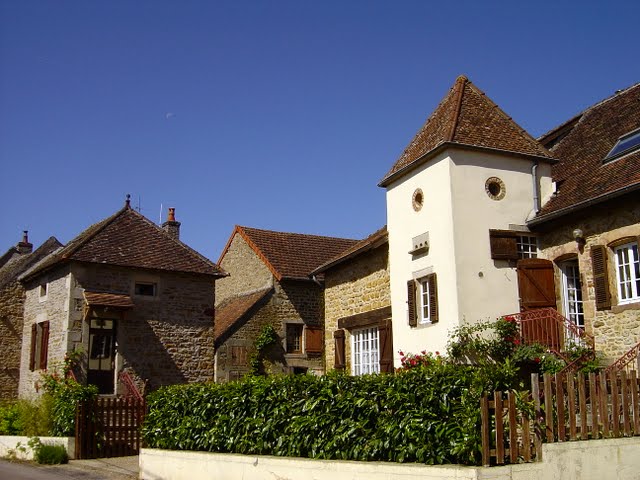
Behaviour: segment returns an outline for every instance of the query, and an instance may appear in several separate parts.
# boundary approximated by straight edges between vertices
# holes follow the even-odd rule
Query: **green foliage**
[[[249,377],[242,381],[223,384],[180,385],[161,388],[149,396],[149,412],[142,430],[148,447],[170,449],[371,461],[416,462],[431,464],[457,463],[478,464],[480,457],[480,418],[478,405],[482,392],[497,389],[506,390],[516,382],[515,370],[510,363],[476,367],[433,361],[426,366],[400,371],[394,375],[369,375],[353,377],[335,373],[320,377],[308,375]]]
[[[20,411],[17,402],[13,402],[0,405],[0,435],[20,435],[22,431],[22,425],[20,421]]]
[[[263,327],[254,344],[254,350],[249,359],[249,367],[250,365],[252,375],[260,375],[264,373],[264,368],[263,363],[265,350],[270,346],[274,344],[278,341],[278,336],[274,327],[270,324],[268,324]]]
[[[503,361],[513,355],[516,349],[521,346],[518,330],[518,325],[513,317],[504,317],[492,322],[483,322],[460,326],[453,330],[447,345],[447,352],[450,360],[466,363],[470,361],[474,363],[482,363],[488,361]]]
[[[40,464],[47,464],[51,465],[56,464],[63,464],[68,463],[69,458],[65,446],[42,443],[39,438],[34,437],[29,440],[28,445],[33,452],[35,461]]]
[[[68,377],[68,374],[73,368],[80,356],[80,352],[76,351],[66,355],[62,370],[64,374],[60,375],[54,370],[52,374],[48,372],[43,373],[42,378],[42,386],[45,392],[43,398],[50,397],[51,425],[50,434],[54,436],[73,436],[75,432],[75,413],[77,405],[82,401],[88,400],[94,398],[98,393],[98,388],[94,385],[85,386],[80,384],[72,378]]]

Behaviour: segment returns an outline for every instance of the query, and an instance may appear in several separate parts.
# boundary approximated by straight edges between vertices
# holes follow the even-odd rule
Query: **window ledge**
[[[612,306],[611,311],[613,313],[621,313],[625,311],[632,310],[640,310],[640,299],[636,300],[633,300],[633,301],[629,303],[621,304],[614,306]]]

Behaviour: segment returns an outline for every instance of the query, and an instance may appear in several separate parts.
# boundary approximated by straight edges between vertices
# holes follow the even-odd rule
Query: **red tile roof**
[[[234,325],[241,320],[243,316],[269,293],[273,290],[270,288],[261,290],[227,299],[215,308],[214,332],[214,336],[216,344]]]
[[[220,258],[220,264],[235,235],[239,234],[264,262],[278,280],[287,279],[308,280],[310,275],[313,270],[330,259],[356,244],[358,240],[293,233],[278,232],[240,226],[236,226]]]
[[[388,242],[388,236],[387,227],[386,225],[364,239],[358,242],[340,254],[334,257],[317,268],[311,273],[315,275],[322,273],[337,265],[341,264],[366,252],[382,245]]]
[[[224,276],[224,272],[218,266],[183,243],[175,239],[142,215],[129,207],[126,206],[118,212],[102,221],[91,226],[72,240],[62,249],[29,273],[29,277],[52,267],[59,263],[74,260],[84,262],[114,265],[118,266],[218,276]]]
[[[88,305],[93,306],[113,307],[122,308],[132,308],[135,306],[129,295],[100,292],[95,292],[84,290],[84,296]]]
[[[558,184],[558,192],[544,205],[536,218],[530,224],[535,225],[598,202],[634,189],[640,189],[640,150],[608,162],[603,161],[620,137],[640,127],[640,84],[636,84],[592,106],[577,116],[541,137],[541,141],[551,146],[551,151],[561,161],[552,167],[553,178]]]
[[[422,159],[446,145],[472,147],[504,151],[531,156],[553,161],[553,155],[535,139],[519,126],[480,90],[465,77],[461,75],[447,94],[390,170],[380,182],[380,186],[386,186],[405,172],[420,164]]]

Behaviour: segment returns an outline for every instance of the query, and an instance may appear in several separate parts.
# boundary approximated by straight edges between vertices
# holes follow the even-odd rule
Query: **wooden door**
[[[114,394],[115,366],[115,320],[110,319],[95,318],[91,320],[90,328],[89,349],[87,380],[88,384],[93,384],[97,386],[100,394]]]
[[[521,313],[542,308],[557,308],[554,277],[554,268],[552,262],[544,259],[523,259],[518,261],[517,267],[520,307]],[[532,314],[529,318],[525,315],[521,321],[521,334],[524,342],[528,344],[537,343],[547,346],[553,349],[557,349],[561,343],[561,330],[558,322],[550,318],[539,318]]]

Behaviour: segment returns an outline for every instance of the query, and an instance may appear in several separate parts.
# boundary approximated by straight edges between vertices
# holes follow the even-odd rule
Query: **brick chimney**
[[[179,240],[180,234],[180,227],[181,223],[175,220],[175,208],[169,208],[168,211],[167,221],[162,224],[162,229],[170,235],[173,239]]]
[[[28,241],[28,231],[24,230],[26,231],[23,231],[23,236],[22,241],[18,243],[16,247],[19,253],[22,254],[28,254],[32,253],[33,249],[33,245]]]

